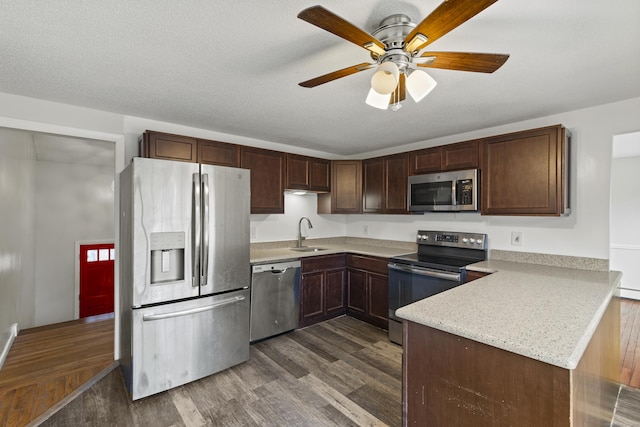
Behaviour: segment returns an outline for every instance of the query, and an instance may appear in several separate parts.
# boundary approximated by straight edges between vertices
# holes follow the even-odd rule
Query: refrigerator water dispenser
[[[150,251],[151,269],[150,280],[151,284],[159,284],[184,280],[184,264],[185,232],[160,232],[158,233],[151,233]]]

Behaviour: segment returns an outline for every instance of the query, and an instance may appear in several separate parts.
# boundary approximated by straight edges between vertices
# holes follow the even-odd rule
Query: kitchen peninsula
[[[621,273],[568,268],[491,259],[474,265],[468,269],[491,274],[474,281],[399,309],[396,314],[403,319],[404,346],[403,365],[403,419],[405,424],[454,425],[495,426],[518,425],[576,426],[605,424],[611,420],[619,386],[619,300],[614,294]]]

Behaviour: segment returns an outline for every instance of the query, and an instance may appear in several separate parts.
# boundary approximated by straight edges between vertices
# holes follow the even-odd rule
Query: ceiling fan
[[[310,88],[375,67],[378,67],[371,80],[371,87],[365,103],[377,108],[386,109],[390,106],[393,111],[399,109],[408,92],[417,103],[436,86],[435,80],[425,72],[414,67],[426,67],[474,72],[492,73],[502,66],[510,56],[506,54],[473,53],[467,52],[419,52],[425,47],[493,4],[498,0],[446,0],[417,25],[405,14],[394,14],[381,21],[379,28],[369,34],[319,5],[307,8],[298,14],[299,18],[332,33],[369,51],[374,62],[359,64],[336,71],[299,83],[303,87]]]

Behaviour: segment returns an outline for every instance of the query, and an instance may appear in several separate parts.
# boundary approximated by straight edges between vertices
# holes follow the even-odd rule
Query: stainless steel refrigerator
[[[242,169],[135,157],[132,162],[120,175],[120,330],[121,366],[127,386],[134,400],[184,384],[246,361],[249,357],[250,307],[249,217],[250,203],[249,171]]]

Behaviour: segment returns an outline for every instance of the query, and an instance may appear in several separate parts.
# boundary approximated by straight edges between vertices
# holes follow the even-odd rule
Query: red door
[[[80,245],[80,282],[79,305],[79,318],[114,312],[114,243],[104,244]]]

